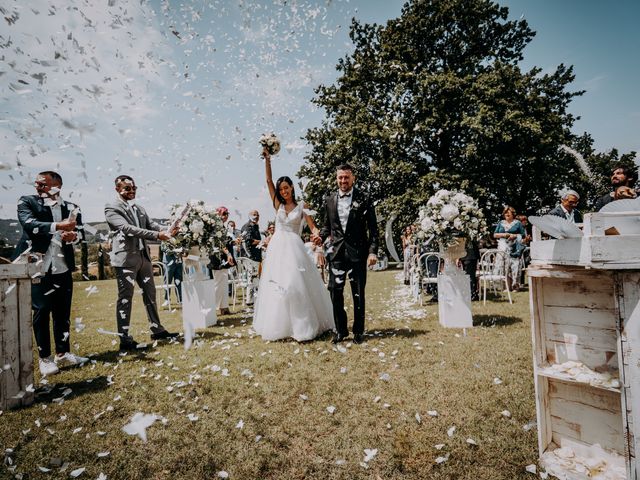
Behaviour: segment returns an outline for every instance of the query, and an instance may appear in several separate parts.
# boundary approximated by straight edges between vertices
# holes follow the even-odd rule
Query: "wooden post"
[[[34,365],[33,354],[32,312],[31,305],[31,278],[39,272],[39,268],[34,264],[10,264],[0,266],[0,410],[30,405],[35,400],[32,386]]]

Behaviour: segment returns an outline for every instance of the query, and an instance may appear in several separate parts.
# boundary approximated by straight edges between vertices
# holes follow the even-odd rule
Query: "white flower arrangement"
[[[216,252],[224,247],[224,241],[226,237],[226,228],[221,217],[217,213],[215,208],[205,205],[203,201],[189,201],[190,208],[180,222],[180,226],[178,231],[172,239],[173,244],[182,247],[187,250],[193,247],[199,247],[204,255],[209,255]],[[176,205],[171,209],[171,219],[174,220],[184,211],[184,206]]]
[[[419,220],[420,236],[424,238],[433,237],[441,244],[449,246],[455,243],[455,238],[463,237],[470,240],[476,240],[488,232],[484,216],[476,201],[471,197],[460,191],[439,190],[428,200],[426,205],[419,209]]]
[[[280,141],[274,133],[268,134],[263,134],[260,138],[259,142],[262,146],[267,148],[268,153],[271,155],[275,155],[279,153],[281,147],[280,145]]]

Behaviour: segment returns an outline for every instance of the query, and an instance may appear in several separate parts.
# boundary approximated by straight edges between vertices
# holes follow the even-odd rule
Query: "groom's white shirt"
[[[338,192],[338,199],[337,206],[338,214],[342,228],[343,232],[345,232],[353,197],[353,188],[348,192],[344,193],[341,191]]]

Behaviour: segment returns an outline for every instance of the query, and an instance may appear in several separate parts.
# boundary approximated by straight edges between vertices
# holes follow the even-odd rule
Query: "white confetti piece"
[[[373,459],[378,453],[378,449],[364,449],[365,456],[363,460],[366,464],[367,463]]]
[[[336,411],[336,407],[332,405],[326,407],[327,412],[331,414],[332,414]]]
[[[81,467],[70,472],[70,474],[69,474],[71,478],[76,478],[83,474],[84,473],[86,469],[85,467]]]
[[[452,437],[454,434],[456,430],[456,426],[451,426],[447,431],[447,435],[450,437]]]

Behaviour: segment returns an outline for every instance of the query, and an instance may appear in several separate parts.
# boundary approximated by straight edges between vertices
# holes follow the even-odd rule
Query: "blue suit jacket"
[[[44,200],[37,195],[27,195],[20,198],[18,204],[18,219],[23,229],[23,235],[16,248],[13,258],[17,257],[28,248],[30,241],[33,252],[45,254],[47,252],[53,236],[50,232],[51,226],[53,222],[53,215],[50,207],[44,205]],[[75,257],[73,244],[64,242],[63,243],[62,249],[67,266],[71,272],[75,270]],[[62,201],[61,206],[62,218],[65,219],[69,217],[69,213],[78,206],[68,201]],[[76,230],[79,239],[84,238],[83,231],[81,213],[76,218],[77,223]]]

